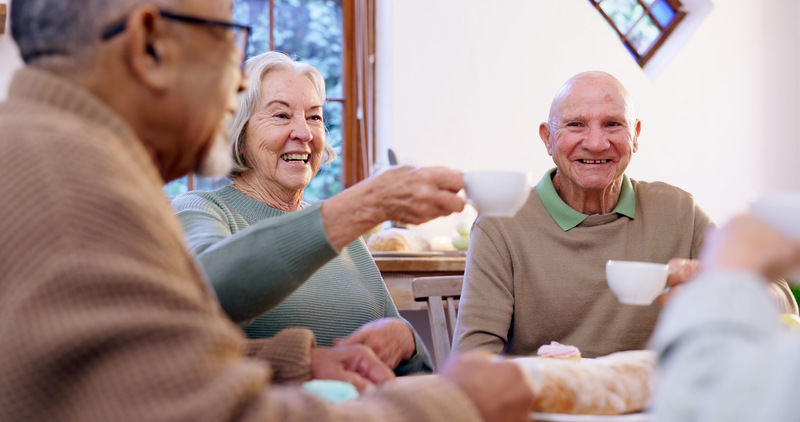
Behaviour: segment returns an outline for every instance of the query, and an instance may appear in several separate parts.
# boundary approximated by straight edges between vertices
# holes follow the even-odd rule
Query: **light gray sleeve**
[[[662,422],[697,420],[711,422],[785,420],[793,420],[800,412],[800,401],[796,400],[800,392],[800,334],[788,331],[779,321],[777,308],[767,291],[767,281],[750,274],[732,271],[704,274],[692,281],[664,310],[651,341],[651,347],[659,352],[659,376],[653,408],[655,421]]]
[[[268,311],[280,303],[300,286],[318,269],[338,255],[338,250],[327,240],[318,203],[300,211],[260,221],[247,228],[232,234],[222,209],[209,200],[204,202],[196,196],[192,200],[177,197],[173,205],[186,233],[190,250],[195,252],[213,286],[226,313],[236,322],[247,321]]]

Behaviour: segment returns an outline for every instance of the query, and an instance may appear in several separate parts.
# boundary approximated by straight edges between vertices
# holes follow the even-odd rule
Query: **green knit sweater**
[[[248,322],[244,329],[249,338],[268,338],[289,327],[303,327],[312,329],[319,345],[330,346],[334,339],[346,337],[367,322],[385,317],[401,318],[363,240],[359,239],[344,247],[338,255],[325,236],[319,205],[311,205],[298,212],[290,213],[269,206],[247,196],[229,185],[212,192],[191,191],[174,199],[173,206],[186,232],[190,248],[197,254],[213,285],[226,312],[239,322]],[[410,360],[400,364],[394,371],[399,375],[422,371],[431,372],[432,368],[427,350],[415,331],[417,351]],[[277,261],[286,259],[296,266],[307,266],[315,269],[325,263],[305,280],[274,272],[286,264],[276,265]],[[273,218],[286,218],[286,223],[277,225],[271,220],[267,231],[263,222]],[[277,226],[284,230],[280,237],[276,235]]]

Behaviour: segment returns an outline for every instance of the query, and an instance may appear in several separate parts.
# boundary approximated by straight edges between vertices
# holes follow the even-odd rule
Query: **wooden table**
[[[411,282],[415,277],[428,276],[463,275],[465,267],[465,256],[437,256],[435,257],[374,257],[375,261],[383,277],[389,291],[399,311],[418,310],[427,310],[425,302],[415,302],[412,295]]]

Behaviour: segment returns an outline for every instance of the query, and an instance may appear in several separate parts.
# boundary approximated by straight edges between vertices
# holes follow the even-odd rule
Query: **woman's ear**
[[[141,83],[155,90],[165,90],[172,82],[175,71],[173,67],[174,61],[170,55],[174,50],[174,38],[170,36],[157,8],[149,5],[144,5],[134,9],[128,16],[125,29],[123,33],[126,38],[126,45],[125,55],[130,71]]]

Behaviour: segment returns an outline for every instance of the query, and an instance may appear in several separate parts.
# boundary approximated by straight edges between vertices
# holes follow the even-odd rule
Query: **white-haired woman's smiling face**
[[[283,70],[272,70],[262,80],[262,93],[255,111],[247,124],[246,133],[245,157],[253,172],[257,174],[261,182],[271,190],[279,190],[286,194],[294,194],[305,189],[317,172],[322,162],[325,142],[325,134],[322,103],[312,81],[306,76]]]

